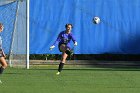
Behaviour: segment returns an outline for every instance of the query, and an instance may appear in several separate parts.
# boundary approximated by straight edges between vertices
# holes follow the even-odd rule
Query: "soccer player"
[[[62,52],[62,56],[61,61],[58,68],[58,73],[57,71],[56,75],[59,75],[62,70],[64,65],[66,61],[66,57],[67,59],[68,55],[71,55],[70,41],[72,40],[75,46],[77,46],[77,43],[71,32],[73,26],[71,25],[73,24],[66,24],[65,26],[66,30],[59,33],[59,34],[56,40],[52,46],[50,48],[51,51],[55,46],[57,43],[58,45],[58,49],[59,47],[60,52]]]
[[[2,39],[0,35],[0,61],[1,65],[0,70],[0,76],[2,74],[4,70],[7,66],[6,60],[5,59],[6,57],[4,52],[2,48]],[[2,23],[0,23],[0,33],[3,31],[4,27]],[[0,79],[0,83],[3,83],[1,81]]]

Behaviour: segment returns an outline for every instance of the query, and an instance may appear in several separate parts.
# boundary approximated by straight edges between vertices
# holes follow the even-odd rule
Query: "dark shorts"
[[[60,52],[62,52],[60,48],[60,46],[64,43],[60,43],[58,46]],[[65,50],[71,50],[70,47],[65,44],[63,44],[67,46],[66,47],[67,49]]]
[[[3,54],[3,52],[0,48],[0,57],[4,57]]]

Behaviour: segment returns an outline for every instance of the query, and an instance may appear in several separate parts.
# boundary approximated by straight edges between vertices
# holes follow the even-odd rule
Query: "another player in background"
[[[5,59],[6,57],[4,52],[2,48],[2,39],[0,34],[0,61],[1,65],[0,70],[0,76],[2,74],[4,70],[7,66],[6,60]],[[4,27],[2,23],[0,23],[0,33],[3,31]],[[0,83],[3,83],[1,81],[0,79]]]
[[[52,46],[50,48],[51,51],[55,46],[57,43],[58,45],[58,49],[59,47],[60,52],[62,52],[62,56],[61,61],[58,68],[58,72],[55,74],[59,75],[62,70],[64,65],[66,61],[66,57],[67,59],[68,55],[71,55],[70,41],[72,40],[75,46],[77,46],[77,43],[71,32],[73,26],[71,25],[73,24],[66,24],[65,26],[66,30],[59,33],[59,34],[56,40]]]

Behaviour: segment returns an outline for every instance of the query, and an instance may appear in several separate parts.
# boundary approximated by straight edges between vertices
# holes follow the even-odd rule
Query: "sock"
[[[2,74],[4,70],[4,69],[1,65],[0,70],[0,74]]]
[[[65,63],[60,63],[59,66],[58,71],[61,72],[63,68],[64,64]]]

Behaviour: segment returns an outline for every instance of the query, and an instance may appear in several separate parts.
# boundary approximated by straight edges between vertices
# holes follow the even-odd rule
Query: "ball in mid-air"
[[[95,24],[99,24],[100,22],[100,18],[98,17],[94,17],[93,20],[94,25]]]

